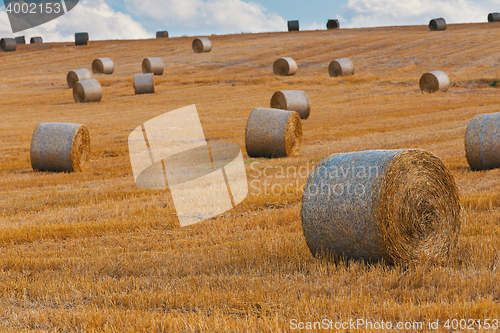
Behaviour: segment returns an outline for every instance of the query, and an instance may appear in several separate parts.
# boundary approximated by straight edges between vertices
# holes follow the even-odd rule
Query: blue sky
[[[381,0],[377,1],[365,0],[331,0],[309,1],[290,0],[286,1],[238,0],[80,0],[80,4],[67,14],[53,21],[17,34],[29,36],[40,35],[47,41],[73,41],[74,32],[88,31],[91,39],[122,39],[153,38],[157,30],[168,30],[171,36],[189,36],[249,32],[284,31],[288,28],[285,21],[299,19],[301,30],[324,29],[328,18],[339,18],[341,28],[372,27],[377,26],[427,24],[431,18],[444,17],[448,23],[485,22],[489,12],[500,12],[500,0]],[[11,37],[12,33],[3,4],[0,8],[0,37]]]

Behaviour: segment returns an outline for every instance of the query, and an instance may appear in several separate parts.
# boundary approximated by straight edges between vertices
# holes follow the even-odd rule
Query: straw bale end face
[[[270,107],[276,109],[281,109],[285,110],[294,111],[298,113],[301,119],[307,119],[310,114],[310,101],[308,95],[304,91],[292,90],[284,90],[275,92],[272,97],[270,103]]]
[[[328,72],[329,70],[329,75],[332,77],[344,76],[353,75],[354,73],[354,66],[350,59],[346,58],[342,58],[340,59],[336,59],[332,61],[329,65]]]
[[[302,127],[300,118],[297,112],[266,108],[255,108],[251,113],[248,119],[245,134],[245,142],[248,155],[252,157],[265,157],[274,158],[295,156],[299,153],[302,137]]]
[[[467,126],[465,134],[465,144],[466,158],[471,169],[474,170],[486,170],[496,168],[500,168],[500,113],[494,113],[490,114],[483,114],[477,115],[470,120]]]
[[[275,75],[286,76],[290,76],[294,75],[297,71],[298,68],[296,63],[292,58],[288,57],[283,57],[276,60],[273,65],[273,71]]]
[[[42,171],[69,172],[77,172],[86,170],[89,166],[90,152],[90,138],[88,130],[85,126],[78,124],[54,123],[41,123],[35,128],[32,138],[30,153],[31,162],[33,170]]]
[[[420,78],[419,83],[420,88],[422,92],[433,93],[439,91],[446,92],[450,86],[450,82],[449,78],[445,72],[441,71],[433,71],[426,73]]]
[[[456,243],[459,234],[461,209],[459,202],[458,190],[453,177],[438,157],[418,149],[364,151],[331,155],[321,161],[312,171],[307,181],[304,191],[301,214],[303,231],[309,248],[314,255],[331,254],[337,257],[373,262],[382,261],[389,264],[405,264],[422,260],[445,260]]]
[[[195,53],[197,53],[210,52],[212,48],[211,42],[208,38],[202,37],[201,37],[193,40],[192,44],[192,48]]]

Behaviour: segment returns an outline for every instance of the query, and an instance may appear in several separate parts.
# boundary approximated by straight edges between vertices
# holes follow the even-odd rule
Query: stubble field
[[[372,321],[419,322],[440,321],[441,330],[446,319],[500,319],[500,169],[472,173],[465,159],[464,136],[467,123],[475,114],[500,112],[500,24],[450,24],[445,32],[431,32],[424,26],[211,36],[212,52],[198,55],[191,50],[192,37],[118,41],[91,41],[89,47],[76,47],[72,42],[20,46],[14,53],[0,53],[0,325],[1,331],[190,332],[288,332],[293,328],[289,321],[310,322],[323,320],[346,321],[361,318]],[[329,154],[362,150],[422,148],[440,157],[456,178],[463,210],[460,238],[447,263],[405,267],[314,259],[302,234],[300,215],[302,189],[313,166]],[[208,141],[235,142],[243,149],[250,194],[241,204],[218,217],[181,229],[169,191],[139,189],[134,182],[126,143],[130,131],[153,117],[195,103]],[[247,117],[254,107],[268,107],[272,94],[278,90],[305,90],[311,99],[311,116],[302,122],[304,136],[300,155],[293,158],[267,159],[249,158],[245,151],[244,134]],[[63,122],[85,124],[91,135],[91,166],[88,171],[73,174],[32,172],[29,157],[32,130],[41,122]],[[89,68],[97,57],[111,57],[115,63],[114,75],[93,75],[102,84],[103,96],[101,103],[75,104],[65,76],[70,69]],[[161,57],[165,64],[164,76],[155,76],[156,94],[134,96],[132,76],[141,73],[141,62],[144,57]],[[421,74],[433,70],[444,70],[453,85],[447,93],[422,94],[417,86]],[[327,69],[331,60],[348,56],[355,64],[355,76],[331,79]],[[294,58],[300,66],[295,77],[274,77],[271,64],[283,55]]]

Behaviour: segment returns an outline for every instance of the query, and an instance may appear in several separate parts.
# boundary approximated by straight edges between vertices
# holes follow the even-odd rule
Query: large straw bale
[[[419,83],[420,88],[422,92],[433,93],[439,91],[446,92],[450,86],[450,82],[449,78],[445,72],[441,71],[433,71],[426,73],[420,78]]]
[[[294,75],[297,71],[298,68],[296,63],[292,58],[288,57],[283,57],[276,60],[273,65],[273,71],[275,75],[288,76]]]
[[[112,59],[105,57],[107,58],[99,58],[95,59],[92,63],[92,72],[95,74],[112,74],[114,71],[114,63]]]
[[[292,90],[284,90],[275,92],[272,97],[270,103],[270,107],[276,109],[281,109],[290,111],[294,111],[298,113],[301,119],[308,119],[310,112],[310,101],[308,95],[304,91]]]
[[[330,76],[333,77],[344,76],[353,75],[354,73],[354,66],[350,59],[346,58],[342,58],[340,59],[336,59],[332,61],[329,65],[328,71]]]
[[[486,170],[500,167],[500,113],[493,113],[489,114],[483,114],[477,115],[471,119],[467,126],[465,134],[465,142],[466,158],[472,170]]]
[[[101,86],[98,81],[94,79],[86,80],[79,81],[74,85],[73,90],[73,95],[75,102],[79,103],[96,102],[100,102],[102,97],[102,90]]]
[[[92,75],[88,69],[84,68],[85,69],[79,69],[68,72],[67,77],[67,83],[69,88],[73,88],[76,82],[84,80],[88,80],[92,78]]]
[[[155,75],[162,75],[164,71],[164,63],[162,59],[163,58],[145,58],[142,63],[142,72],[146,74],[147,73],[152,73]]]
[[[248,155],[252,157],[269,157],[273,158],[295,156],[299,153],[302,137],[302,127],[300,118],[297,112],[276,109],[264,108],[255,108],[251,113],[247,122],[245,134],[245,142]]]
[[[406,150],[377,150],[335,154],[328,156],[315,166],[308,179],[304,190],[301,213],[303,230],[308,247],[314,255],[330,254],[338,258],[364,260],[370,262],[383,261],[390,264],[415,262],[422,259],[439,260],[445,259],[456,243],[460,227],[460,208],[458,190],[453,177],[439,158],[425,151],[417,149]]]
[[[57,123],[41,123],[35,128],[32,138],[30,154],[32,167],[34,170],[45,171],[67,172],[82,171],[88,168],[90,153],[90,140],[89,133],[86,127],[79,124]]]
[[[194,52],[199,53],[206,52],[210,52],[212,48],[211,42],[208,38],[204,37],[200,37],[193,40],[192,44],[192,48]]]

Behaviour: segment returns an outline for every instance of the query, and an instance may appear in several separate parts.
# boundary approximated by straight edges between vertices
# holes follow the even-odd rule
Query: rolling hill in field
[[[344,321],[359,319],[389,322],[439,322],[442,330],[447,319],[500,319],[500,169],[472,173],[465,158],[464,135],[468,121],[477,114],[500,112],[500,23],[449,25],[446,31],[432,32],[425,26],[416,26],[211,36],[212,52],[197,54],[191,50],[192,37],[140,40],[90,41],[89,47],[63,43],[18,46],[16,52],[0,53],[0,317],[2,331],[195,332],[290,332],[291,322]],[[314,259],[304,241],[300,216],[302,189],[313,166],[330,154],[362,150],[420,148],[439,156],[456,179],[463,211],[460,237],[447,263],[405,267]],[[181,229],[169,191],[141,189],[135,185],[128,153],[127,139],[130,131],[151,118],[195,103],[208,142],[234,142],[242,148],[249,182],[249,195],[241,204],[218,217]],[[270,97],[278,90],[305,90],[311,101],[311,116],[303,122],[303,142],[298,157],[274,159],[248,158],[244,140],[246,120],[254,107],[269,107]],[[80,173],[32,172],[30,161],[30,144],[33,131],[40,122],[84,123],[91,135],[91,169]],[[110,57],[116,65],[113,75],[93,75],[102,85],[103,95],[101,103],[75,104],[65,76],[72,69],[89,68],[97,57]],[[163,76],[155,76],[155,95],[133,95],[133,75],[141,73],[141,61],[147,57],[161,57],[166,65]],[[432,70],[446,71],[452,84],[447,93],[422,94],[417,83],[421,75]],[[355,67],[354,76],[333,78],[328,75],[328,64],[335,58],[350,57]],[[273,76],[272,64],[278,57],[293,57],[299,66],[296,75],[288,77]]]

